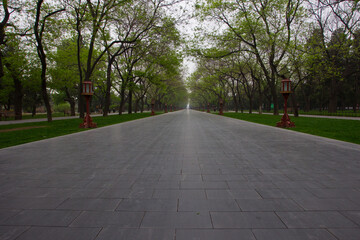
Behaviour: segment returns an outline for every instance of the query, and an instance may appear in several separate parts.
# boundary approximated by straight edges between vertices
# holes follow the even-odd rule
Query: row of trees
[[[76,105],[82,118],[84,114],[84,103],[81,94],[83,81],[92,81],[96,89],[91,103],[106,116],[110,110],[119,109],[120,115],[127,105],[129,113],[141,111],[154,99],[159,107],[163,104],[186,105],[187,99],[187,92],[181,76],[181,67],[182,57],[178,49],[182,40],[175,26],[176,20],[167,13],[166,8],[175,4],[177,0],[60,0],[56,1],[32,0],[23,1],[2,0],[2,21],[0,25],[0,104],[7,109],[14,108],[16,119],[21,119],[23,110],[34,112],[39,105],[45,105],[48,121],[52,120],[52,104],[67,101],[71,107],[71,114],[75,115]]]
[[[294,94],[291,95],[291,101],[296,114],[299,106],[306,111],[314,109],[326,109],[330,112],[335,112],[340,108],[352,107],[355,112],[360,101],[360,5],[359,1],[307,0],[246,0],[222,1],[204,0],[196,5],[199,18],[203,21],[210,21],[218,24],[218,28],[210,34],[203,34],[204,40],[216,47],[205,47],[194,44],[188,51],[197,59],[197,69],[189,79],[188,84],[191,91],[191,97],[192,105],[204,106],[208,103],[217,104],[220,98],[224,99],[227,104],[237,110],[247,108],[251,113],[254,108],[258,108],[261,114],[264,106],[269,109],[273,106],[274,114],[278,114],[280,97],[279,91],[281,78],[291,78]]]

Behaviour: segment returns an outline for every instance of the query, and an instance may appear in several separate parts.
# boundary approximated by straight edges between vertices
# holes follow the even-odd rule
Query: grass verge
[[[78,118],[77,119],[55,120],[51,122],[44,122],[28,123],[18,124],[4,125],[0,125],[0,148],[4,148],[21,144],[50,138],[69,134],[88,130],[90,129],[80,129],[79,125],[83,120]],[[97,124],[98,128],[110,125],[124,122],[142,118],[150,117],[150,113],[149,112],[145,113],[128,114],[118,115],[113,115],[106,117],[93,117],[93,121]]]
[[[294,121],[296,126],[295,128],[288,128],[291,130],[310,134],[344,141],[353,143],[360,144],[360,120],[354,120],[332,119],[325,118],[291,117],[291,121]],[[247,121],[271,126],[275,127],[276,123],[280,121],[281,115],[277,116],[264,114],[230,113],[224,113],[224,116],[230,117]]]

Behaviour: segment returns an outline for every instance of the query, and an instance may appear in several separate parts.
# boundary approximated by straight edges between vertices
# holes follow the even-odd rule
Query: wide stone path
[[[242,240],[290,240],[294,239],[349,240],[360,239],[360,146],[241,121],[189,110],[185,110],[149,118],[0,150],[0,239],[73,240],[147,240],[231,239]]]

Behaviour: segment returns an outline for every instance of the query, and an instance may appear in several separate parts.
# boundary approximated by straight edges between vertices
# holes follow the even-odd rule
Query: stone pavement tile
[[[341,214],[342,214],[356,223],[360,226],[360,211],[342,211]]]
[[[75,219],[80,215],[80,211],[55,210],[54,210],[24,210],[15,216],[8,219],[5,223],[7,225],[15,225],[48,226],[67,226]]]
[[[68,188],[14,188],[12,191],[7,193],[5,197],[16,198],[39,198],[43,197],[54,198],[63,198],[70,197],[72,193],[73,193],[78,190]]]
[[[220,174],[213,174],[211,175],[203,174],[202,177],[204,181],[228,181],[244,181],[246,180],[244,176],[242,175],[237,175],[233,174],[229,175],[229,174],[224,175]]]
[[[257,240],[335,240],[337,239],[326,230],[324,229],[254,229],[253,231],[255,235]]]
[[[79,210],[98,211],[102,210],[107,211],[111,211],[116,209],[116,208],[119,204],[121,200],[122,199],[105,199],[97,198],[93,199],[89,198],[70,198],[63,202],[57,209],[72,210]]]
[[[180,189],[182,190],[174,189],[155,189],[155,191],[153,195],[153,198],[164,199],[179,199],[177,198],[184,199],[206,199],[206,197],[205,190],[201,189]]]
[[[0,239],[3,240],[13,240],[17,239],[18,236],[30,228],[31,227],[25,226],[0,226]]]
[[[225,175],[230,174],[240,174],[244,175],[249,174],[254,175],[259,174],[259,173],[258,169],[253,168],[249,168],[241,167],[238,166],[236,167],[227,168],[221,167],[221,173]],[[244,178],[245,180],[245,177]]]
[[[116,189],[127,189],[131,188],[131,187],[134,183],[134,181],[130,181],[118,180],[114,180],[112,183],[111,188]]]
[[[244,175],[246,179],[247,180],[251,182],[252,181],[289,181],[290,179],[284,174],[253,174],[251,175]]]
[[[127,198],[129,195],[131,191],[131,189],[112,188],[108,188],[108,189],[103,190],[100,196],[100,198]]]
[[[261,196],[256,192],[258,191],[252,190],[244,190],[232,189],[230,191],[232,195],[236,199],[261,199]]]
[[[159,181],[159,180],[161,176],[161,174],[142,174],[137,177],[136,182],[154,182]]]
[[[69,197],[72,198],[96,198],[100,196],[100,194],[105,190],[103,189],[76,189],[75,191],[71,193]]]
[[[314,180],[315,181],[274,181],[273,184],[278,188],[282,189],[291,188],[295,188],[299,189],[301,188],[305,188],[312,192],[312,193],[316,192],[316,190],[320,188],[324,188],[324,185],[320,184],[319,182]],[[311,189],[314,189],[314,191],[311,191]]]
[[[19,210],[0,210],[0,224],[4,223],[7,219],[16,215],[21,211]]]
[[[116,209],[116,211],[177,211],[177,206],[178,202],[177,199],[124,199],[119,205]]]
[[[112,225],[116,225],[120,228],[138,228],[144,215],[144,212],[122,212],[100,211],[86,211],[81,213],[79,217],[72,222],[71,227],[104,227]]]
[[[195,182],[185,181],[181,181],[180,186],[181,189],[228,189],[228,186],[226,182],[225,181],[213,182]]]
[[[359,240],[360,238],[360,228],[356,228],[352,229],[329,229],[330,232],[336,236],[338,240]]]
[[[14,187],[30,187],[28,188],[36,187],[34,188],[42,186],[45,182],[46,184],[46,180],[40,179],[22,179],[18,181],[15,181],[17,182],[11,184],[13,188]]]
[[[220,239],[229,240],[255,240],[255,238],[251,230],[235,229],[177,229],[176,232],[176,240],[190,240],[194,239],[199,240],[222,240]]]
[[[49,188],[83,188],[89,184],[91,180],[80,180],[76,181],[69,179],[58,179],[54,180],[50,180],[44,183],[40,186],[38,187]]]
[[[358,226],[339,213],[334,211],[324,211],[322,212],[277,212],[277,214],[286,225],[289,228],[355,228]]]
[[[179,206],[178,211],[240,211],[240,209],[234,199],[204,199],[206,200],[200,199],[179,199]]]
[[[141,228],[164,228],[168,229],[177,228],[212,228],[212,225],[209,212],[146,212],[143,220],[141,224]]]
[[[108,188],[113,187],[111,186],[115,183],[114,182],[113,180],[91,180],[85,187],[84,185],[84,189],[93,189],[104,188]]]
[[[230,189],[223,190],[213,190],[210,189],[206,190],[207,198],[210,199],[259,199],[262,197],[254,190],[246,190],[248,189],[240,190],[228,190]]]
[[[122,229],[117,227],[113,227],[111,226],[109,227],[105,227],[100,233],[96,240],[122,240],[120,239],[129,240],[173,240],[175,237],[175,229]]]
[[[62,203],[66,198],[0,198],[0,209],[54,209]]]
[[[196,168],[188,167],[183,167],[181,170],[181,174],[191,174],[193,175],[202,174],[204,170],[200,169],[200,167],[194,167]],[[214,170],[210,170],[210,173],[215,174],[221,173],[220,172],[219,168]],[[206,173],[209,173],[207,172],[209,171],[205,170]]]
[[[152,198],[153,195],[155,190],[153,189],[132,189],[128,195],[127,198],[131,198],[129,199],[135,198],[144,199],[148,199]]]
[[[179,189],[180,185],[180,181],[176,180],[172,181],[165,181],[157,182],[159,181],[153,182],[137,182],[133,184],[132,189]]]
[[[319,198],[345,198],[353,200],[359,200],[360,198],[360,191],[359,191],[356,189],[350,189],[352,188],[347,189],[339,188],[340,189],[332,188],[333,189],[325,188],[317,188],[315,189],[308,189],[309,191]]]
[[[213,221],[214,228],[253,228],[251,229],[258,228],[285,228],[285,226],[276,214],[271,212],[211,212],[212,221]]]
[[[295,202],[296,202],[302,207],[306,210],[310,211],[313,210],[325,211],[338,210],[360,210],[360,205],[356,204],[351,201],[347,199],[321,199],[314,197],[310,198],[293,198]]]
[[[239,206],[242,211],[303,211],[303,209],[291,199],[238,199],[236,200]]]
[[[200,170],[200,174],[204,174],[208,175],[215,174],[222,174],[221,171],[221,169],[219,168],[212,168],[210,169],[202,169]],[[191,170],[187,170],[190,172],[191,172]],[[184,171],[183,172],[184,174]],[[185,172],[186,174],[186,171]]]
[[[40,240],[93,240],[101,230],[100,228],[86,228],[52,227],[32,227],[27,231],[20,236],[17,240],[35,240],[33,239]]]
[[[169,181],[173,180],[184,181],[202,181],[202,177],[201,174],[162,174],[159,180],[160,181]]]
[[[330,181],[321,181],[320,183],[324,185],[329,188],[345,188],[349,189],[360,188],[360,180],[347,180],[343,181],[339,180],[334,180]]]
[[[301,198],[314,197],[314,195],[305,189],[257,189],[257,191],[261,196],[263,198],[273,199],[276,198]]]
[[[227,181],[228,184],[230,189],[269,189],[278,188],[274,183],[270,182],[257,182],[239,181]]]

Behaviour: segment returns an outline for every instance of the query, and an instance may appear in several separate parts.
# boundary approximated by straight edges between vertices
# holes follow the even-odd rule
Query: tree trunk
[[[135,108],[134,112],[137,113],[139,109],[139,105],[138,107],[140,99],[141,98],[137,98],[135,102]]]
[[[258,84],[259,100],[259,114],[262,114],[263,112],[263,107],[262,109],[263,101],[263,94],[261,90],[261,86],[259,82]]]
[[[36,114],[36,104],[34,103],[32,107],[32,116],[33,118]]]
[[[21,120],[22,118],[22,106],[23,98],[22,85],[20,80],[16,77],[15,79],[14,77],[14,84],[15,88],[14,97],[14,106],[15,116],[15,120]]]
[[[238,104],[236,96],[237,95],[233,95],[233,100],[236,114],[237,112],[238,114]]]
[[[295,117],[299,117],[299,111],[298,104],[296,100],[295,92],[294,90],[292,94],[290,94],[291,96],[292,105],[294,116]]]
[[[7,23],[9,19],[10,15],[10,13],[8,9],[8,1],[2,1],[2,2],[4,13],[3,13],[4,15],[3,19],[0,23],[0,46],[5,44],[5,35],[6,37],[5,30],[6,26],[7,28]],[[0,51],[0,90],[2,86],[2,77],[4,76],[4,72],[2,59],[3,55],[2,50],[3,49],[1,46]]]
[[[355,86],[355,93],[353,101],[353,112],[356,113],[357,111],[358,101],[358,97],[360,94],[360,89],[358,85],[358,77],[356,77]]]
[[[336,113],[337,109],[337,87],[336,80],[334,77],[331,81],[330,85],[329,102],[328,112],[331,113]]]
[[[128,114],[132,114],[132,104],[133,90],[131,89],[129,90],[128,101]]]
[[[253,101],[252,97],[249,97],[249,114],[252,114],[253,102]]]
[[[23,89],[21,81],[19,78],[19,76],[16,71],[10,63],[7,63],[5,64],[10,73],[13,80],[14,86],[14,94],[13,99],[15,116],[15,120],[21,120],[22,118],[22,109],[23,93]]]
[[[278,98],[276,89],[276,85],[272,85],[271,87],[270,85],[271,91],[271,93],[274,106],[274,111],[273,115],[279,115],[279,109]]]
[[[44,103],[46,108],[47,114],[47,118],[48,122],[52,122],[52,115],[50,103],[49,98],[47,91],[46,72],[47,67],[46,60],[46,55],[43,47],[42,38],[42,32],[43,31],[39,32],[40,14],[41,10],[41,6],[43,2],[43,0],[39,0],[37,3],[36,12],[36,18],[34,26],[34,31],[37,45],[36,45],[39,58],[41,62],[41,68],[42,66],[41,75],[41,91]],[[43,25],[46,22],[42,22]]]
[[[122,115],[123,109],[124,111],[125,101],[125,89],[126,91],[124,84],[121,86],[120,97],[119,113],[119,115]]]
[[[105,100],[103,114],[104,117],[108,116],[109,109],[110,105],[110,99],[111,81],[111,80],[112,62],[114,58],[109,58],[108,61],[107,73],[106,84],[106,89]]]
[[[141,97],[141,113],[143,113],[144,109],[144,97]]]

